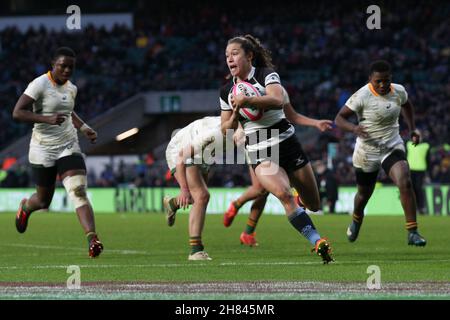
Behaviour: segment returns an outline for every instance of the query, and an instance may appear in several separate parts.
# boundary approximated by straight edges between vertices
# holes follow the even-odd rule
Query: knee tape
[[[86,176],[82,175],[76,175],[74,176],[68,176],[63,180],[63,184],[66,190],[70,200],[74,203],[75,209],[83,206],[89,204],[89,200],[88,200],[86,191],[87,187],[87,180]]]

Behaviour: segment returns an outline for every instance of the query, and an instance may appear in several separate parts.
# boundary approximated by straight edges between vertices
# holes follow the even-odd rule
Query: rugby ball
[[[258,90],[251,84],[247,82],[243,81],[235,84],[232,89],[232,94],[235,95],[242,94],[248,97],[261,96]],[[240,108],[239,112],[242,117],[250,121],[256,121],[262,118],[263,114],[264,114],[264,110],[253,107],[246,107],[244,108]]]

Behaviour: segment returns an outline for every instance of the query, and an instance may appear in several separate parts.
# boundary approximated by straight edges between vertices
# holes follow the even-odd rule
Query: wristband
[[[85,122],[79,129],[80,131],[84,133],[85,132],[89,130],[92,130],[91,126],[90,128]]]

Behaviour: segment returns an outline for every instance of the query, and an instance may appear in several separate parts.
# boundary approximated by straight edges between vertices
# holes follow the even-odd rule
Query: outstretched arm
[[[320,120],[307,117],[296,112],[293,107],[290,103],[288,103],[284,105],[283,109],[287,119],[292,123],[299,125],[305,126],[309,126],[314,127],[318,129],[322,132],[333,129],[332,128],[332,121],[330,120]]]

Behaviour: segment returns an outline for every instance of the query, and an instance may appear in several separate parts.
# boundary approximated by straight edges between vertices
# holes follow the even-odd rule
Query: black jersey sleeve
[[[270,68],[258,68],[255,74],[256,81],[257,80],[260,84],[264,84],[264,86],[275,83],[281,84],[280,76],[279,75],[274,69]]]

